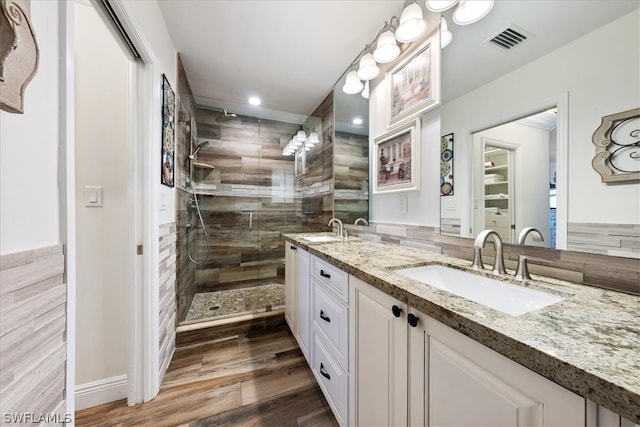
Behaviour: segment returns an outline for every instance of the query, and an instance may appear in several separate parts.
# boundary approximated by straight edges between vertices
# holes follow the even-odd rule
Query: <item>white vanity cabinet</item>
[[[573,426],[585,426],[585,399],[435,320],[414,310],[413,315],[419,319],[415,327],[409,327],[410,353],[410,425],[437,426],[520,426],[524,425],[568,427]]]
[[[349,426],[378,426],[382,425],[395,426],[407,425],[407,334],[407,306],[394,298],[353,276],[350,276],[350,363],[351,371],[349,393]]]
[[[310,283],[309,266],[310,254],[305,250],[287,242],[285,249],[285,319],[289,326],[300,347],[303,354],[308,362],[310,359],[310,328],[309,315],[310,293]]]
[[[343,426],[347,426],[348,410],[349,350],[348,334],[349,330],[349,277],[347,273],[317,257],[311,255],[311,296],[309,317],[311,324],[312,347],[310,365],[313,373],[339,424]]]

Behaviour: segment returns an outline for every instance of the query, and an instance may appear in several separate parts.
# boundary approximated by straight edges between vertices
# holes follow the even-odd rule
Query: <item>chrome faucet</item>
[[[341,220],[336,218],[333,218],[329,221],[328,226],[332,226],[334,222],[338,224],[338,228],[336,233],[339,238],[344,238],[343,228],[343,224]]]
[[[493,239],[495,250],[495,259],[493,268],[493,272],[497,274],[506,273],[506,270],[504,264],[502,240],[496,231],[487,229],[479,233],[474,242],[474,258],[472,264],[472,268],[483,269],[484,267],[481,255],[481,249],[485,246],[487,239],[491,236]]]
[[[523,228],[519,234],[517,241],[518,245],[524,245],[527,237],[531,232],[532,235],[532,239],[535,241],[539,242],[543,242],[544,240],[542,235],[539,230],[533,227],[525,227],[527,228]]]
[[[545,261],[542,259],[532,257],[522,254],[518,255],[518,264],[516,269],[515,278],[519,280],[526,280],[531,279],[528,268],[528,261]],[[524,245],[528,234],[532,233],[532,240],[540,242],[544,241],[543,237],[539,230],[533,227],[526,227],[520,231],[517,241],[519,245]]]
[[[358,225],[361,222],[366,226],[370,225],[368,223],[368,221],[364,218],[360,217],[355,220],[354,225]]]

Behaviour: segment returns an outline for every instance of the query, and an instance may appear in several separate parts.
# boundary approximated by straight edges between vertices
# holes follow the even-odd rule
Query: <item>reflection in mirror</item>
[[[369,122],[369,100],[358,94],[351,95],[343,93],[342,88],[346,74],[334,86],[335,135],[334,144],[334,178],[335,182],[334,203],[334,217],[341,219],[344,224],[353,224],[359,218],[369,219],[369,181],[368,177],[369,157],[369,140],[368,136]]]
[[[475,133],[472,135],[473,147],[472,168],[473,172],[473,218],[472,237],[485,229],[494,229],[505,243],[516,243],[516,238],[525,227],[535,227],[542,235],[544,240],[540,242],[526,243],[546,247],[555,248],[556,223],[555,182],[556,113],[555,108],[531,116]]]
[[[441,135],[454,134],[454,190],[441,198],[441,234],[472,237],[489,224],[506,226],[508,240],[512,242],[523,227],[532,226],[543,232],[545,242],[534,242],[530,237],[525,244],[627,257],[640,257],[637,247],[640,209],[637,200],[639,184],[604,185],[591,166],[593,151],[589,143],[603,116],[637,108],[640,94],[638,51],[640,47],[638,24],[640,3],[623,1],[548,1],[532,0],[525,2],[496,2],[493,12],[473,26],[449,26],[453,40],[442,52],[442,82]],[[536,158],[517,155],[524,147],[514,149],[507,143],[519,144],[503,137],[480,133],[501,124],[548,109],[557,105],[557,127],[550,134],[558,146],[535,152]],[[505,183],[491,183],[485,187],[485,180],[498,180],[502,175],[498,170],[485,172],[484,163],[490,161],[482,150],[487,146],[508,151],[513,165],[504,176]],[[514,26],[527,36],[525,41],[510,49],[499,48],[489,41],[504,30]],[[526,187],[534,181],[526,176],[533,172],[537,175],[535,191]],[[449,11],[442,14],[451,23]],[[536,199],[524,199],[535,193]],[[529,172],[522,171],[521,167],[529,167]]]

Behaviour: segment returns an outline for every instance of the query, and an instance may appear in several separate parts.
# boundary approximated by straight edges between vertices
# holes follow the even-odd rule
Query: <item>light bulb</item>
[[[397,45],[395,37],[391,30],[387,30],[382,33],[378,38],[377,42],[377,46],[373,53],[373,57],[377,63],[388,63],[394,60],[399,56],[400,52],[400,47]]]
[[[450,8],[458,2],[458,0],[427,0],[426,5],[427,9],[433,12],[442,12]]]
[[[370,96],[369,89],[369,81],[366,81],[364,87],[363,91],[361,92],[361,96],[366,99],[369,99],[369,94]]]
[[[461,0],[460,3],[453,14],[453,21],[459,25],[466,25],[474,23],[480,20],[490,12],[494,4],[494,0]]]
[[[406,7],[401,13],[400,24],[396,30],[395,36],[398,41],[403,43],[415,41],[427,31],[427,23],[423,18],[422,8],[415,2]]]
[[[361,92],[363,88],[363,84],[358,77],[356,71],[352,69],[347,75],[342,89],[344,93],[349,94],[355,94]]]
[[[379,75],[380,71],[372,54],[367,52],[361,59],[359,63],[359,68],[357,72],[357,77],[361,80],[367,81],[375,78]]]
[[[448,29],[447,21],[443,16],[441,19],[440,35],[441,39],[440,40],[440,44],[442,49],[444,48],[451,42],[452,38],[452,34]]]

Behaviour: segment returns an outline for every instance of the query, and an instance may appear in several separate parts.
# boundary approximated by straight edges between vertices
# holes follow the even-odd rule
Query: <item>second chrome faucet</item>
[[[479,233],[474,242],[474,256],[472,264],[472,268],[483,269],[484,267],[481,255],[481,251],[484,247],[488,238],[492,236],[495,249],[495,257],[493,269],[493,273],[499,274],[503,273],[506,274],[506,270],[504,264],[502,240],[496,231],[487,229]]]
[[[329,221],[328,226],[332,226],[335,222],[338,226],[336,233],[337,237],[342,239],[347,237],[344,231],[344,229],[343,224],[341,220],[337,218],[333,218]]]

